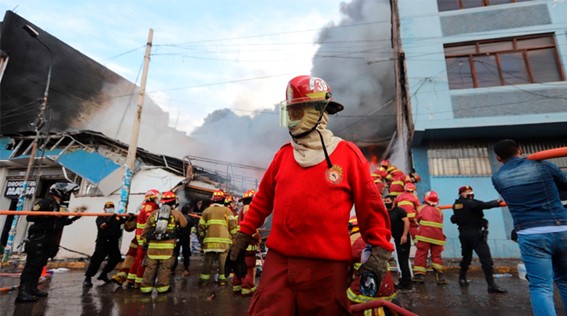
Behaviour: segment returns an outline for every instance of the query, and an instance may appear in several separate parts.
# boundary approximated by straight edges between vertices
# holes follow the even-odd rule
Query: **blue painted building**
[[[409,145],[412,164],[422,177],[417,189],[421,198],[427,189],[439,192],[441,205],[451,205],[458,194],[458,187],[466,184],[473,186],[476,198],[486,201],[498,198],[489,177],[502,165],[496,161],[492,149],[494,143],[503,138],[513,138],[520,142],[527,154],[545,149],[567,146],[567,3],[562,1],[542,0],[471,1],[449,0],[399,0],[393,2],[397,7],[399,18],[398,49],[397,56],[403,65],[404,90],[408,98],[406,104]],[[505,258],[520,257],[517,245],[509,239],[513,221],[506,207],[484,211],[490,223],[489,243],[494,257]],[[451,210],[446,210],[444,226],[447,242],[444,258],[460,258],[460,247],[456,225],[450,223]],[[562,168],[567,168],[567,158],[551,160]]]

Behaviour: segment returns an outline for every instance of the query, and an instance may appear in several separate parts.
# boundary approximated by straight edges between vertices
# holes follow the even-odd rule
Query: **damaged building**
[[[69,180],[81,186],[78,194],[70,199],[69,210],[82,205],[89,207],[87,212],[101,213],[106,200],[118,204],[129,146],[128,141],[135,108],[130,101],[138,90],[137,86],[69,46],[13,12],[7,11],[1,24],[0,51],[0,181],[3,185],[0,210],[15,210],[24,181],[29,181],[23,210],[29,210],[34,200],[45,196],[52,183]],[[257,186],[258,179],[240,174],[238,170],[246,167],[215,160],[189,156],[192,143],[186,134],[168,127],[168,114],[164,112],[150,99],[146,98],[142,120],[150,120],[162,130],[157,134],[154,128],[141,128],[127,210],[134,213],[148,190],[156,189],[162,192],[172,190],[178,194],[181,206],[201,200],[208,200],[213,190],[221,188],[238,196],[248,188]],[[95,216],[86,216],[65,229],[61,243],[64,248],[58,253],[58,258],[76,257],[92,253],[96,236]],[[24,217],[19,218],[13,246],[15,254],[21,251],[28,224]],[[1,243],[5,247],[14,215],[0,215]],[[109,115],[110,108],[118,108],[123,115]],[[130,238],[125,235],[122,247],[124,252],[127,248]],[[166,133],[167,141],[162,138]],[[31,171],[26,179],[27,170]]]

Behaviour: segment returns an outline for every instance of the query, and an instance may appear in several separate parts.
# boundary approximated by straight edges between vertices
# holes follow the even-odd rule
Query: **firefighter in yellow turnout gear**
[[[236,219],[231,210],[223,205],[225,194],[222,190],[215,190],[211,199],[213,204],[204,211],[198,225],[198,229],[204,253],[204,261],[200,278],[199,285],[204,286],[209,284],[211,277],[212,265],[217,258],[219,262],[219,285],[226,285],[227,281],[225,275],[225,264],[228,251],[232,243],[232,237],[238,230]]]
[[[173,255],[175,246],[175,231],[177,226],[184,227],[187,225],[187,221],[181,212],[176,210],[177,204],[177,199],[175,193],[171,192],[165,192],[161,200],[162,206],[150,215],[145,225],[142,235],[143,238],[148,241],[148,247],[145,259],[145,269],[140,289],[142,293],[152,293],[154,286],[158,293],[164,293],[170,290],[171,269],[175,259]]]

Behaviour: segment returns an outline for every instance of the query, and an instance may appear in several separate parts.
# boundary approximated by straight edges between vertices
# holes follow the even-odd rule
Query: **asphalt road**
[[[198,278],[200,266],[200,260],[193,260],[190,277],[183,277],[179,272],[174,278],[173,292],[160,295],[144,295],[133,289],[125,289],[93,279],[94,287],[84,288],[82,284],[84,270],[74,270],[53,274],[52,278],[39,287],[49,292],[49,296],[35,303],[15,304],[16,291],[0,294],[0,315],[34,316],[39,315],[57,316],[68,315],[169,315],[245,315],[251,298],[233,294],[230,286],[211,285],[204,288],[198,287]],[[500,274],[497,283],[508,290],[509,294],[488,294],[482,273],[477,271],[469,275],[473,283],[468,287],[462,289],[457,282],[457,276],[454,271],[446,274],[449,284],[441,286],[435,284],[433,275],[428,275],[425,284],[415,286],[415,291],[399,293],[399,300],[403,307],[419,315],[432,315],[436,316],[455,315],[465,316],[532,315],[530,306],[527,281],[522,280],[515,274]],[[18,284],[19,278],[2,276],[0,280],[0,287]],[[556,306],[559,306],[558,314],[566,314],[556,293]]]

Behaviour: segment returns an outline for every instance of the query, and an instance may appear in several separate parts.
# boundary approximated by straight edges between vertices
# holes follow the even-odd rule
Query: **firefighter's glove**
[[[371,253],[366,262],[360,266],[358,270],[358,274],[361,275],[364,273],[370,272],[374,274],[376,281],[377,285],[381,284],[388,270],[388,263],[391,257],[391,252],[384,249],[380,247],[375,246],[371,248]]]
[[[236,276],[241,279],[245,277],[247,273],[247,268],[245,260],[246,252],[244,251],[240,252],[236,258],[236,260],[231,260],[231,251],[230,249],[225,263],[225,269],[224,274],[227,279],[232,272]]]
[[[245,260],[246,250],[249,244],[254,241],[254,237],[248,235],[238,231],[233,240],[232,246],[230,247],[226,261],[225,268],[225,276],[228,277],[232,272],[241,279],[246,275],[246,265]]]
[[[229,250],[229,253],[228,258],[232,261],[236,261],[240,253],[245,253],[246,249],[247,249],[248,245],[254,242],[254,237],[247,234],[241,232],[237,232],[233,240],[233,242]]]

